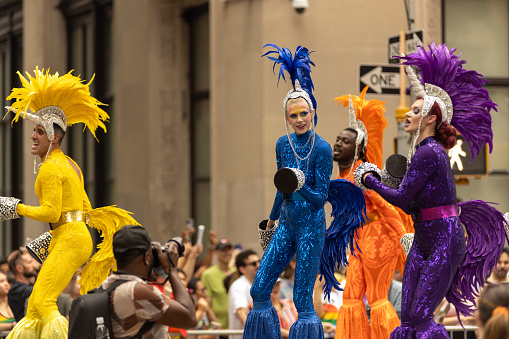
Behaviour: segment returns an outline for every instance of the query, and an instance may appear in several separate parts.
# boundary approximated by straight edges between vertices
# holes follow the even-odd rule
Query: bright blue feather
[[[335,179],[330,182],[329,190],[327,199],[332,206],[332,212],[333,220],[330,226],[326,231],[324,247],[322,254],[319,271],[321,275],[325,280],[325,284],[323,288],[326,297],[329,298],[333,286],[338,290],[342,290],[334,275],[335,269],[344,266],[348,266],[347,253],[349,247],[353,256],[354,245],[360,250],[354,238],[357,234],[358,228],[364,226],[366,211],[365,198],[362,189],[347,180],[339,179]]]
[[[294,57],[288,48],[281,48],[274,44],[267,44],[263,47],[272,47],[276,50],[269,51],[262,55],[262,58],[266,56],[269,60],[274,61],[273,70],[274,74],[277,63],[280,67],[278,74],[278,84],[281,77],[285,81],[286,81],[284,73],[287,72],[290,76],[293,88],[295,88],[295,81],[298,80],[302,89],[306,91],[309,95],[315,110],[315,127],[317,123],[317,116],[316,112],[317,104],[313,94],[314,86],[310,75],[311,71],[311,65],[314,66],[316,65],[311,61],[309,56],[311,52],[305,47],[301,46],[297,46]],[[271,55],[274,54],[278,54],[277,58]]]

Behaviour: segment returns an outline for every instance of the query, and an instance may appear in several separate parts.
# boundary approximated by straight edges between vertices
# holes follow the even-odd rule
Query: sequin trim
[[[20,201],[21,200],[11,197],[0,197],[0,221],[4,221],[19,218],[19,216],[17,213],[17,206]]]

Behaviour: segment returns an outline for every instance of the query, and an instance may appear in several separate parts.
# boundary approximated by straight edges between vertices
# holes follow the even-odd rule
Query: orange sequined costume
[[[366,191],[365,197],[368,220],[362,229],[359,229],[355,239],[361,251],[355,248],[354,255],[349,256],[345,290],[343,294],[343,306],[340,308],[337,321],[335,338],[342,339],[354,338],[373,339],[388,339],[392,330],[398,326],[400,322],[396,312],[388,300],[388,292],[396,267],[402,274],[404,266],[405,255],[399,240],[406,232],[404,224],[397,210],[374,191]],[[386,119],[382,116],[385,109],[382,102],[375,100],[365,101],[364,97],[367,90],[367,86],[362,92],[360,97],[352,96],[352,102],[355,113],[352,108],[350,113],[351,127],[360,133],[364,141],[367,160],[381,167],[382,163],[382,148],[383,132],[387,125]],[[338,178],[345,179],[354,182],[354,169],[364,161],[355,159],[351,167],[338,174]],[[371,309],[369,323],[363,299],[365,294]],[[349,105],[349,95],[336,98],[340,104]],[[356,120],[360,127],[362,121],[364,136],[362,132],[352,120]]]

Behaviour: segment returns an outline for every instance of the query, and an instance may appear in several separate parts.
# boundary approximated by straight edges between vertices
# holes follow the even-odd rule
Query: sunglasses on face
[[[249,265],[255,266],[256,266],[256,265],[261,263],[261,260],[257,260],[249,263],[246,263],[245,266],[251,266]]]

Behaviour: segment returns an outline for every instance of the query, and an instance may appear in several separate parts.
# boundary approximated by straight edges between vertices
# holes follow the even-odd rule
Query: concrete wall
[[[114,2],[115,113],[117,118],[115,122],[115,173],[116,187],[115,198],[119,205],[135,213],[135,218],[148,228],[154,239],[164,241],[176,235],[181,230],[185,219],[190,215],[189,134],[188,81],[186,71],[188,67],[187,52],[187,42],[183,40],[185,26],[180,16],[180,11],[183,1],[153,1],[123,0]]]

